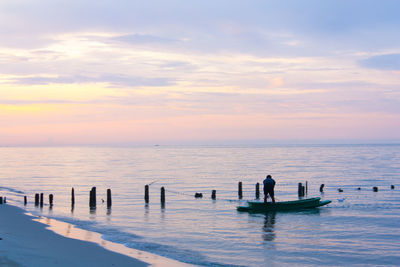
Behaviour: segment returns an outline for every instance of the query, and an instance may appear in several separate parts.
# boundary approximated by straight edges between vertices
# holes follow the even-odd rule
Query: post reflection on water
[[[90,220],[95,220],[96,218],[96,208],[93,208],[93,207],[89,209],[89,216]]]
[[[276,212],[269,212],[265,214],[263,229],[263,234],[262,236],[264,241],[268,241],[269,242],[274,240],[276,235],[274,231],[274,226],[276,222]]]

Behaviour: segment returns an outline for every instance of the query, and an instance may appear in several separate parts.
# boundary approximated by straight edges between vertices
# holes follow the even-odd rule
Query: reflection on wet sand
[[[60,235],[75,239],[96,243],[109,250],[141,260],[148,263],[152,266],[157,267],[163,267],[188,266],[192,266],[192,265],[179,262],[172,259],[166,258],[153,254],[147,252],[126,247],[122,244],[114,243],[110,241],[103,239],[101,234],[94,232],[89,231],[78,228],[71,224],[45,217],[38,217],[32,220],[48,225],[47,229],[51,230]],[[34,216],[29,214],[27,215]]]
[[[274,226],[276,221],[276,212],[270,212],[265,214],[263,230],[263,240],[266,241],[273,241],[275,238]]]

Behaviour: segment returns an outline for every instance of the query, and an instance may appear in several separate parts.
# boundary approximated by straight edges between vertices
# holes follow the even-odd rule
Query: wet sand
[[[46,218],[36,218],[25,214],[23,209],[14,206],[3,204],[0,208],[0,266],[72,266],[76,267],[85,266],[135,266],[139,267],[146,266],[190,266],[183,263],[149,253],[128,248],[122,245],[107,241],[102,239],[100,234],[84,230],[77,228],[70,224]]]

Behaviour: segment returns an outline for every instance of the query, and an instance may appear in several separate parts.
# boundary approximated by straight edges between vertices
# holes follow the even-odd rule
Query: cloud
[[[362,60],[359,61],[359,63],[362,67],[369,68],[384,70],[400,70],[400,54],[384,54],[386,55],[381,55],[375,56]]]
[[[180,1],[176,0],[130,1],[121,0],[111,1],[98,1],[92,0],[82,1],[72,0],[62,5],[50,0],[25,1],[22,5],[19,1],[3,0],[0,4],[0,44],[16,47],[42,46],[54,41],[53,36],[65,33],[90,31],[136,33],[117,37],[119,41],[135,44],[161,44],[166,45],[179,44],[192,51],[237,51],[255,54],[285,54],[310,55],[318,53],[329,54],[334,50],[367,48],[372,49],[378,45],[384,48],[392,47],[400,41],[400,3],[395,0],[386,0],[382,2],[371,0],[324,1],[316,0],[294,1],[268,0],[255,0],[250,2],[224,0],[216,1]]]
[[[152,35],[140,34],[132,34],[128,35],[124,35],[112,38],[115,40],[125,42],[131,44],[146,44],[157,43],[161,44],[176,43],[180,42],[179,40]]]
[[[10,79],[12,83],[16,84],[31,85],[63,84],[94,83],[108,83],[112,87],[129,87],[148,86],[152,87],[167,86],[171,85],[175,83],[172,79],[159,77],[153,78],[147,78],[134,76],[120,75],[105,74],[98,76],[94,77],[77,75],[75,76],[68,76],[46,77],[41,76],[29,77],[16,78]]]

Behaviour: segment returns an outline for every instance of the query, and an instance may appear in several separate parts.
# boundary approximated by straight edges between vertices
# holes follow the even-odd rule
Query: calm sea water
[[[400,145],[273,145],[275,146],[151,147],[130,148],[96,147],[0,148],[0,195],[6,195],[9,201],[23,207],[23,194],[28,196],[27,210],[34,214],[47,216],[71,223],[85,229],[102,233],[105,239],[189,263],[208,266],[279,266],[293,264],[301,266],[338,265],[352,266],[400,265]],[[297,183],[308,181],[308,197],[320,196],[333,201],[330,205],[312,210],[293,212],[262,214],[238,213],[235,207],[255,198],[255,184],[262,181],[266,174],[271,174],[276,181],[276,198],[281,201],[297,199]],[[44,192],[46,204],[50,193],[54,194],[54,207],[36,208],[32,205],[34,193]],[[97,186],[97,208],[94,213],[89,211],[89,192],[92,186]],[[107,187],[112,189],[113,203],[112,209],[108,210],[105,203]],[[244,200],[239,201],[237,195],[237,184],[240,180],[244,184]],[[150,184],[150,203],[145,205],[143,197],[145,184]],[[166,187],[166,203],[163,208],[160,203],[160,186]],[[75,187],[76,203],[72,211],[70,202],[71,187]],[[205,194],[201,200],[193,198],[196,191]],[[217,200],[211,200],[210,195],[213,189],[217,190]],[[321,183],[325,183],[325,193],[321,195],[318,189]],[[379,192],[372,192],[373,186],[379,186]],[[397,187],[393,190],[389,189],[392,184]]]

